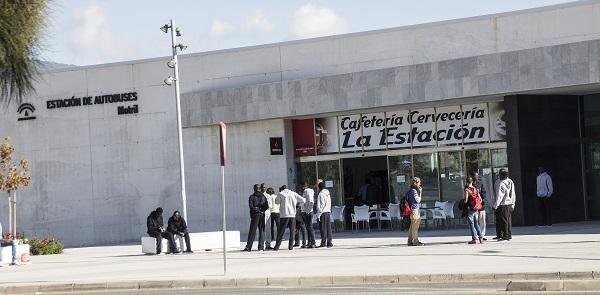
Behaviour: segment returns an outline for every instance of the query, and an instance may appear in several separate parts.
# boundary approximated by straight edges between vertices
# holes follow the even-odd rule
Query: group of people
[[[163,210],[160,206],[156,210],[152,211],[147,218],[147,231],[148,235],[156,239],[156,255],[162,255],[162,238],[168,239],[169,249],[166,254],[177,254],[182,252],[175,246],[175,235],[179,235],[185,239],[186,249],[185,253],[193,253],[190,242],[189,234],[187,229],[187,225],[185,219],[181,215],[179,211],[175,211],[169,219],[167,228],[165,230],[162,216]]]
[[[292,250],[296,247],[306,248],[333,247],[331,221],[331,196],[323,181],[317,180],[317,193],[306,181],[301,186],[302,196],[283,185],[279,188],[279,192],[275,194],[274,189],[262,183],[253,185],[253,194],[249,196],[248,203],[250,211],[250,224],[247,243],[243,251],[251,251],[258,230],[258,251],[279,250],[285,231],[289,230],[288,250]],[[313,225],[313,215],[315,216],[321,232],[321,241],[317,247]],[[271,247],[272,241],[275,241],[275,246]],[[300,246],[300,236],[302,236],[302,243]]]
[[[483,184],[480,180],[478,173],[474,173],[466,178],[466,185],[464,189],[464,199],[461,200],[459,207],[463,212],[462,216],[467,219],[472,239],[469,244],[483,243],[486,239],[486,221],[485,202],[487,193]],[[499,176],[495,183],[491,201],[494,210],[496,229],[496,235],[495,239],[499,241],[510,241],[512,238],[512,214],[514,210],[516,202],[515,186],[513,181],[508,176],[507,170],[501,169],[499,172]],[[421,179],[417,177],[413,177],[411,181],[411,187],[402,201],[402,212],[405,217],[410,219],[410,223],[407,246],[423,246],[424,244],[418,239],[418,232],[420,224],[420,215],[422,187]],[[546,186],[546,190],[540,190],[540,185],[538,185],[538,198],[548,197],[552,194],[551,181],[545,179],[539,180],[538,176],[538,183],[542,182]],[[542,207],[545,200],[541,200]]]

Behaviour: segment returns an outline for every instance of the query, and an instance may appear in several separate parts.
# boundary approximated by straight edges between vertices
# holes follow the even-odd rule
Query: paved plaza
[[[0,286],[40,285],[62,283],[97,283],[132,281],[199,280],[230,278],[241,279],[267,279],[309,277],[383,276],[396,275],[400,276],[448,274],[487,274],[581,272],[600,271],[600,222],[585,222],[568,224],[558,224],[551,227],[514,227],[513,241],[501,242],[490,240],[486,244],[468,245],[467,228],[444,230],[425,230],[421,232],[421,240],[428,244],[423,247],[406,247],[406,232],[395,231],[349,232],[334,233],[334,248],[281,250],[261,252],[255,251],[249,253],[237,251],[228,251],[228,272],[225,278],[222,272],[222,252],[216,251],[179,255],[150,256],[141,253],[141,246],[135,245],[66,249],[62,255],[34,256],[32,265],[0,267]]]

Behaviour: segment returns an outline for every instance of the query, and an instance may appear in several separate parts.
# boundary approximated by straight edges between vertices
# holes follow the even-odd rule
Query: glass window
[[[317,169],[316,162],[299,162],[301,163],[297,163],[298,171],[298,185],[300,186],[305,180],[311,187],[315,186],[317,177]],[[277,192],[279,188],[274,188],[275,192]],[[298,189],[300,188],[295,188]]]
[[[586,163],[586,185],[588,213],[588,217],[591,219],[596,219],[600,218],[600,143],[592,143],[586,145],[585,149]]]
[[[600,136],[600,94],[584,96],[583,104],[584,112],[584,131],[586,137]]]
[[[412,176],[412,161],[410,155],[404,155],[400,156],[392,156],[388,157],[389,172],[390,194],[390,203],[399,203],[399,201],[409,189]]]
[[[332,160],[328,161],[321,161],[317,162],[317,177],[325,182],[327,188],[330,192],[333,206],[340,206],[341,202],[340,196],[341,191],[340,170],[339,160]]]
[[[492,181],[495,182],[495,181],[498,177],[499,170],[502,169],[508,171],[508,168],[507,153],[506,149],[492,149],[491,151],[492,165],[493,169],[492,170]]]
[[[450,151],[448,152],[439,152],[441,195],[441,199],[445,201],[452,200],[457,201],[464,197],[465,177],[463,151]]]
[[[466,172],[471,175],[477,172],[479,176],[479,181],[483,184],[486,193],[484,197],[485,201],[486,209],[491,210],[492,178],[492,172],[490,158],[490,153],[489,149],[479,149],[477,150],[469,150],[465,151],[466,165]]]
[[[434,201],[439,200],[439,196],[438,169],[438,164],[437,157],[435,153],[427,153],[425,154],[419,154],[413,155],[413,175],[420,178],[422,182],[423,188],[422,198],[422,202],[426,202],[428,206],[433,205]]]

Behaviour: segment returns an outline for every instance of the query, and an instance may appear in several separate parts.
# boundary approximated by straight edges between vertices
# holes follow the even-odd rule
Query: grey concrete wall
[[[228,162],[225,168],[225,176],[228,229],[239,230],[243,235],[248,232],[249,218],[248,197],[252,192],[253,183],[264,183],[276,189],[283,184],[290,184],[288,179],[293,163],[289,163],[290,158],[285,155],[289,150],[288,145],[291,141],[291,133],[286,133],[284,120],[265,120],[265,121],[236,124],[228,124],[227,129],[227,158]],[[188,217],[191,223],[191,231],[221,230],[221,171],[219,159],[219,132],[216,126],[185,128],[186,175],[188,198]],[[284,137],[284,155],[270,155],[269,137]]]
[[[600,39],[594,40],[500,53],[496,53],[435,62],[330,76],[247,86],[209,91],[192,92],[183,95],[183,125],[188,126],[199,126],[220,121],[238,122],[295,116],[315,115],[330,112],[339,112],[387,106],[397,106],[412,103],[432,102],[456,98],[495,95],[575,85],[588,85],[600,83]]]
[[[253,182],[264,181],[273,186],[294,181],[289,122],[277,118],[444,99],[519,91],[536,87],[543,88],[577,84],[597,83],[600,78],[598,43],[600,36],[600,5],[596,0],[541,9],[361,33],[186,55],[180,58],[181,85],[184,97],[184,142],[186,153],[190,225],[195,231],[213,230],[219,227],[218,167],[214,158],[216,135],[212,127],[192,127],[219,122],[246,122],[242,124],[230,124],[231,163],[227,185],[230,228],[247,231],[245,200]],[[165,65],[167,58],[57,70],[45,73],[36,84],[37,92],[24,100],[35,105],[37,120],[18,121],[14,103],[0,113],[0,136],[11,135],[18,151],[17,156],[31,160],[33,182],[30,187],[19,192],[19,229],[30,235],[52,235],[64,239],[68,246],[108,244],[135,241],[145,232],[145,219],[151,209],[161,205],[168,214],[181,207],[173,88],[163,85],[163,79],[172,73]],[[138,91],[140,114],[116,116],[116,104],[49,110],[45,108],[45,100],[116,93]],[[287,147],[286,156],[267,156],[269,136],[283,136]],[[0,201],[0,222],[8,225],[7,204]]]

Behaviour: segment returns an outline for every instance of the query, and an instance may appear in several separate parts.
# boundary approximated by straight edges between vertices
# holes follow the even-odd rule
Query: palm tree
[[[0,0],[0,104],[5,103],[7,106],[13,98],[20,103],[25,95],[33,91],[33,82],[37,73],[37,61],[36,57],[40,50],[40,42],[42,30],[44,26],[47,14],[48,5],[46,0]]]

